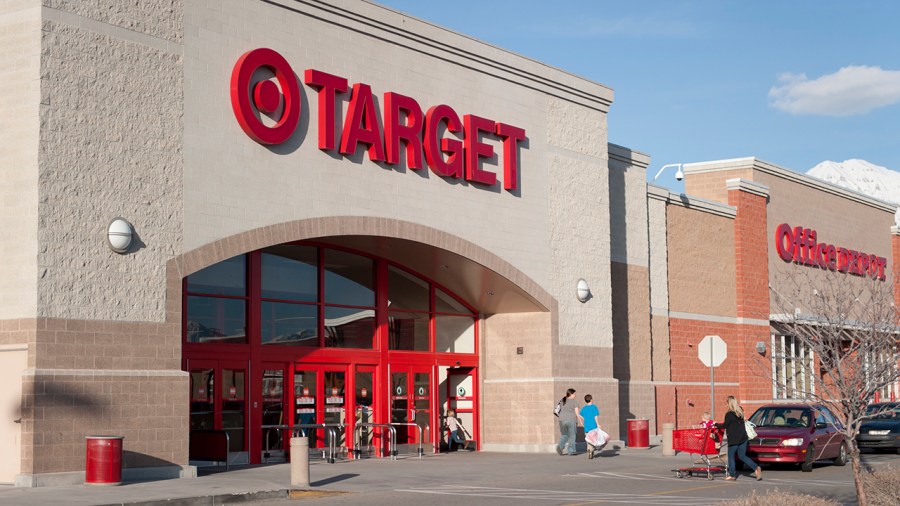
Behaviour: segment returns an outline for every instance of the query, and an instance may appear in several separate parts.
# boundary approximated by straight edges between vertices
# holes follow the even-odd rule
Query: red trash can
[[[86,436],[86,451],[85,484],[92,485],[120,485],[122,481],[122,446],[123,436]]]
[[[628,419],[627,424],[628,438],[627,443],[628,447],[633,448],[642,449],[649,448],[649,419]]]

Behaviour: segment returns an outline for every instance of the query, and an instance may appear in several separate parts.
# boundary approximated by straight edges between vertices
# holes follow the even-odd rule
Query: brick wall
[[[30,353],[22,394],[22,449],[21,474],[32,474],[83,470],[85,454],[85,435],[111,434],[125,436],[123,443],[123,464],[127,468],[187,465],[187,454],[189,390],[187,374],[180,370],[180,326],[176,324],[109,322],[39,318],[0,321],[0,344],[25,343],[38,352]]]
[[[728,193],[724,183],[725,180],[733,178],[751,178],[752,172],[751,168],[740,168],[742,169],[722,170],[694,173],[689,172],[685,178],[685,193],[691,196],[722,203],[728,203]]]

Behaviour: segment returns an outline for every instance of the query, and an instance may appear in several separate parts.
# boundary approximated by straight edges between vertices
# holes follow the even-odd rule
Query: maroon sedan
[[[747,453],[750,458],[759,463],[792,463],[799,464],[802,471],[811,472],[814,461],[831,460],[835,465],[842,466],[846,464],[848,452],[842,425],[825,406],[817,404],[795,403],[792,404],[771,404],[760,407],[749,419],[756,427],[757,437],[749,441]]]

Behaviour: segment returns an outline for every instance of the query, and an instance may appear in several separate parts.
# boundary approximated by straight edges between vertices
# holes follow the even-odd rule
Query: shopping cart
[[[690,477],[704,472],[709,480],[714,480],[713,473],[727,473],[727,465],[721,458],[719,442],[723,440],[721,431],[714,427],[709,428],[701,428],[673,430],[673,450],[688,453],[691,458],[691,467],[673,469],[677,478],[682,478],[686,475]],[[717,461],[715,466],[712,462],[713,458]]]

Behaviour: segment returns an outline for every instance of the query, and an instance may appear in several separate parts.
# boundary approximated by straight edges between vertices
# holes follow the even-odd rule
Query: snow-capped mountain
[[[841,162],[823,161],[811,169],[806,174],[836,185],[868,195],[877,199],[900,205],[900,173],[878,165],[859,159],[851,159]]]

